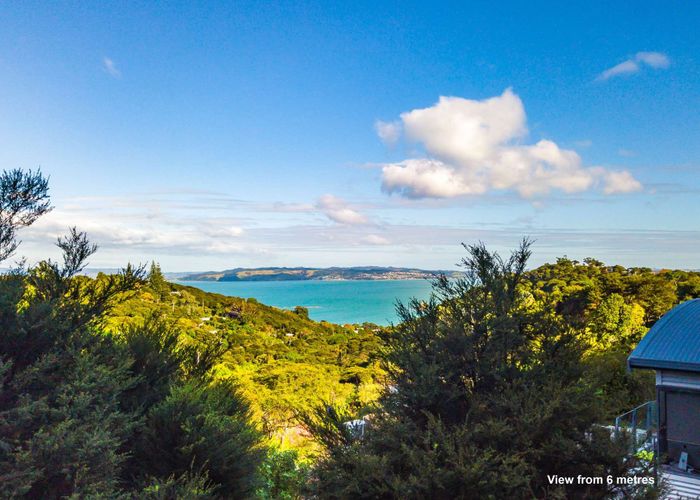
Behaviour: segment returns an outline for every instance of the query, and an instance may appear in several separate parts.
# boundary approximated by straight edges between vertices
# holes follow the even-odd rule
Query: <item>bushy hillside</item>
[[[532,307],[544,311],[563,320],[574,329],[585,348],[584,360],[587,378],[602,399],[606,417],[610,422],[616,416],[654,397],[653,373],[648,372],[628,372],[625,359],[649,328],[666,312],[679,303],[700,296],[700,272],[678,270],[654,270],[647,268],[626,268],[622,266],[608,266],[594,259],[586,259],[582,262],[561,258],[556,263],[544,265],[525,273],[522,289],[529,296]]]
[[[479,291],[459,290],[438,296],[432,305],[414,303],[413,313],[401,315],[410,322],[395,329],[370,325],[338,325],[310,320],[304,308],[287,311],[261,304],[255,300],[218,295],[165,281],[157,265],[153,265],[146,280],[134,279],[114,289],[124,279],[116,276],[70,277],[59,268],[43,264],[37,268],[4,277],[7,331],[3,339],[3,360],[10,360],[3,397],[11,411],[0,414],[4,439],[13,449],[4,474],[30,474],[6,483],[7,491],[38,491],[58,483],[68,491],[115,491],[117,482],[136,473],[126,484],[136,496],[160,492],[215,492],[226,482],[237,442],[251,448],[242,455],[246,469],[234,471],[236,486],[263,498],[297,498],[308,485],[308,460],[299,461],[297,452],[313,461],[325,456],[319,444],[325,438],[309,425],[308,417],[327,407],[345,420],[368,414],[375,420],[384,388],[395,383],[402,370],[387,371],[398,349],[429,371],[450,359],[459,361],[462,336],[452,337],[446,346],[414,358],[425,340],[415,321],[440,324],[444,314],[462,314],[458,301]],[[518,313],[539,318],[540,325],[554,324],[582,349],[580,369],[570,381],[575,392],[585,387],[590,399],[572,406],[603,423],[653,396],[652,374],[626,372],[625,357],[659,316],[681,301],[700,296],[700,273],[627,269],[590,260],[583,262],[562,259],[522,274],[517,286]],[[383,478],[383,463],[405,444],[400,425],[384,429],[395,436],[393,452],[380,443],[372,473]],[[74,481],[69,464],[66,475],[50,476],[51,464],[43,460],[43,452],[97,475]],[[421,385],[428,393],[439,395],[445,382],[439,372],[427,371]],[[104,399],[85,401],[87,412],[66,396],[79,394],[83,386]],[[468,329],[468,321],[491,322],[489,304],[486,318],[460,319],[454,326]],[[227,427],[220,435],[217,426],[200,428],[208,419],[223,419]],[[98,482],[99,467],[113,467],[109,483]],[[190,468],[193,457],[211,464],[207,470]],[[106,450],[100,459],[89,452],[93,441]],[[63,371],[55,384],[48,378],[58,367]],[[219,435],[231,440],[224,448],[215,441]],[[191,448],[201,440],[214,440],[201,449]],[[412,331],[410,344],[400,345],[404,334]],[[58,329],[48,344],[46,333]],[[262,432],[262,441],[257,445],[255,435]],[[131,455],[118,455],[123,446]],[[461,369],[454,380],[462,380]]]
[[[165,282],[157,266],[153,266],[148,280],[133,297],[117,306],[111,313],[107,323],[108,329],[117,334],[129,325],[138,324],[155,315],[175,324],[180,331],[182,341],[206,349],[217,348],[221,357],[214,370],[217,378],[234,380],[251,402],[256,420],[272,441],[284,447],[305,448],[309,444],[295,417],[324,402],[344,409],[357,417],[377,398],[386,380],[379,361],[381,337],[388,329],[369,324],[344,326],[310,320],[304,307],[289,311],[264,305],[253,299],[245,299],[204,292],[196,288]],[[563,258],[526,272],[520,287],[522,293],[530,297],[531,307],[560,317],[576,328],[585,345],[588,374],[605,400],[606,414],[611,418],[650,397],[652,388],[649,375],[626,372],[625,358],[649,327],[666,311],[681,301],[700,295],[700,273],[607,266],[593,259],[579,262]]]
[[[294,415],[308,410],[323,401],[361,413],[366,405],[376,400],[383,382],[383,371],[379,365],[380,327],[370,324],[344,326],[310,320],[306,309],[299,307],[292,311],[266,306],[253,299],[245,299],[204,292],[197,288],[164,282],[157,266],[153,266],[149,278],[133,297],[120,304],[111,312],[107,322],[107,329],[116,334],[153,316],[164,318],[181,330],[181,342],[199,347],[203,350],[216,348],[220,357],[214,369],[215,378],[234,380],[251,403],[255,418],[272,441],[282,446],[304,447],[307,443]]]
[[[658,271],[610,267],[591,259],[579,263],[565,258],[526,272],[531,243],[527,239],[508,259],[487,250],[483,244],[469,246],[463,262],[465,275],[459,280],[441,279],[435,284],[435,298],[427,302],[414,301],[399,308],[400,323],[387,335],[385,365],[392,388],[382,394],[360,440],[343,423],[355,417],[337,408],[334,412],[322,407],[304,420],[324,449],[315,467],[311,487],[318,498],[376,498],[657,498],[659,490],[641,485],[555,484],[549,479],[552,475],[594,477],[653,476],[653,465],[645,456],[632,454],[624,433],[613,438],[606,427],[615,416],[655,397],[652,372],[627,372],[624,360],[648,328],[673,305],[700,294],[700,274],[681,271]]]

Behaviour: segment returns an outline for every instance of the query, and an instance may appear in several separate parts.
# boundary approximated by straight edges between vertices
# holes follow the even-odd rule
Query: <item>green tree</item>
[[[82,233],[72,230],[68,237],[59,240],[58,245],[63,251],[63,265],[45,261],[23,275],[18,273],[3,276],[0,285],[2,295],[14,301],[4,300],[1,316],[0,355],[6,368],[0,399],[0,437],[2,453],[0,464],[0,492],[9,497],[56,498],[73,495],[84,496],[113,494],[119,481],[119,470],[126,457],[121,447],[135,425],[134,417],[119,406],[119,395],[134,382],[129,369],[129,362],[109,337],[93,334],[100,318],[113,304],[115,297],[133,288],[140,278],[140,271],[130,268],[101,282],[84,280],[76,276],[94,250]]]
[[[547,475],[620,476],[638,464],[626,454],[625,442],[612,440],[608,431],[595,425],[603,418],[599,400],[583,378],[582,348],[579,332],[559,316],[532,307],[523,288],[525,267],[530,254],[528,241],[506,261],[481,245],[467,247],[468,255],[464,260],[465,276],[455,282],[442,277],[436,283],[433,300],[398,306],[402,321],[387,338],[387,367],[393,384],[368,422],[363,439],[356,439],[335,411],[321,411],[306,419],[309,428],[325,446],[326,454],[315,469],[314,492],[324,498],[602,498],[620,493],[610,486],[562,486],[549,483]],[[566,262],[572,269],[577,263]]]
[[[114,335],[104,330],[108,316],[118,304],[134,296],[144,282],[144,269],[128,266],[119,273],[94,279],[79,275],[96,249],[84,234],[72,228],[67,236],[57,240],[63,255],[62,262],[44,261],[29,269],[19,268],[0,276],[0,497],[7,498],[239,498],[250,496],[257,484],[257,472],[261,459],[258,434],[250,423],[247,404],[230,384],[212,383],[209,372],[221,353],[220,345],[196,346],[180,343],[179,334],[155,316]],[[0,257],[7,257],[17,246],[14,231],[48,210],[47,183],[39,174],[16,172],[0,175]],[[157,434],[157,427],[173,432]],[[159,459],[168,466],[153,464]],[[164,453],[156,458],[154,449]]]
[[[212,386],[189,382],[183,385],[174,386],[168,396],[149,411],[135,453],[140,472],[149,475],[160,477],[180,476],[192,471],[206,470],[208,477],[214,485],[215,492],[227,498],[246,498],[251,496],[257,487],[257,471],[263,456],[257,432],[249,426],[249,407],[236,393],[235,387],[231,384],[220,382]]]
[[[0,261],[7,259],[16,249],[19,243],[15,234],[19,228],[29,226],[38,218],[51,210],[48,192],[48,179],[43,176],[39,170],[35,172],[18,169],[3,171],[0,175]]]
[[[261,472],[263,483],[255,495],[262,500],[294,500],[303,498],[304,490],[309,478],[310,468],[309,464],[301,460],[296,450],[269,450],[267,457],[263,463]]]
[[[162,300],[169,290],[167,282],[161,270],[160,265],[153,261],[151,264],[149,272],[147,277],[147,281],[148,285],[159,297]]]
[[[629,351],[635,346],[647,330],[644,324],[645,310],[636,303],[628,304],[623,296],[617,293],[613,293],[605,296],[591,316],[589,328],[591,334],[588,339],[591,347],[597,350],[608,350],[622,347],[624,351]]]

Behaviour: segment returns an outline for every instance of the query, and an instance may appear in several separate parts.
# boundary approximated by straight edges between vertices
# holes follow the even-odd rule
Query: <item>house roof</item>
[[[663,369],[700,372],[700,299],[695,299],[684,302],[672,309],[660,318],[643,338],[628,358],[628,367],[634,368]]]

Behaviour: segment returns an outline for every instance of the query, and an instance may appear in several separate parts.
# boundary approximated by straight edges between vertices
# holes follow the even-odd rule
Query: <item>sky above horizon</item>
[[[101,249],[91,258],[90,267],[116,267],[131,262],[159,261],[165,271],[202,271],[237,267],[386,265],[452,269],[465,252],[459,244],[481,241],[506,255],[525,236],[534,239],[532,266],[557,259],[594,257],[609,264],[700,269],[700,36],[700,3],[683,2],[468,2],[452,3],[298,2],[143,2],[5,2],[0,5],[0,168],[40,169],[49,176],[54,211],[21,233],[20,255],[32,261],[57,255],[52,243],[72,225],[84,230]]]

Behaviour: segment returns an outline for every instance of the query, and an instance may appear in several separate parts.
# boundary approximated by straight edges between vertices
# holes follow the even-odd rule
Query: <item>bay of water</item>
[[[208,292],[218,293],[224,295],[255,299],[264,304],[286,309],[292,309],[298,305],[308,308],[310,317],[316,321],[324,320],[338,324],[371,322],[380,325],[386,325],[397,322],[395,307],[397,299],[406,303],[410,298],[427,299],[430,294],[431,285],[429,280],[350,280],[346,281],[241,281],[237,282],[197,281],[177,281],[182,284],[196,287]]]

